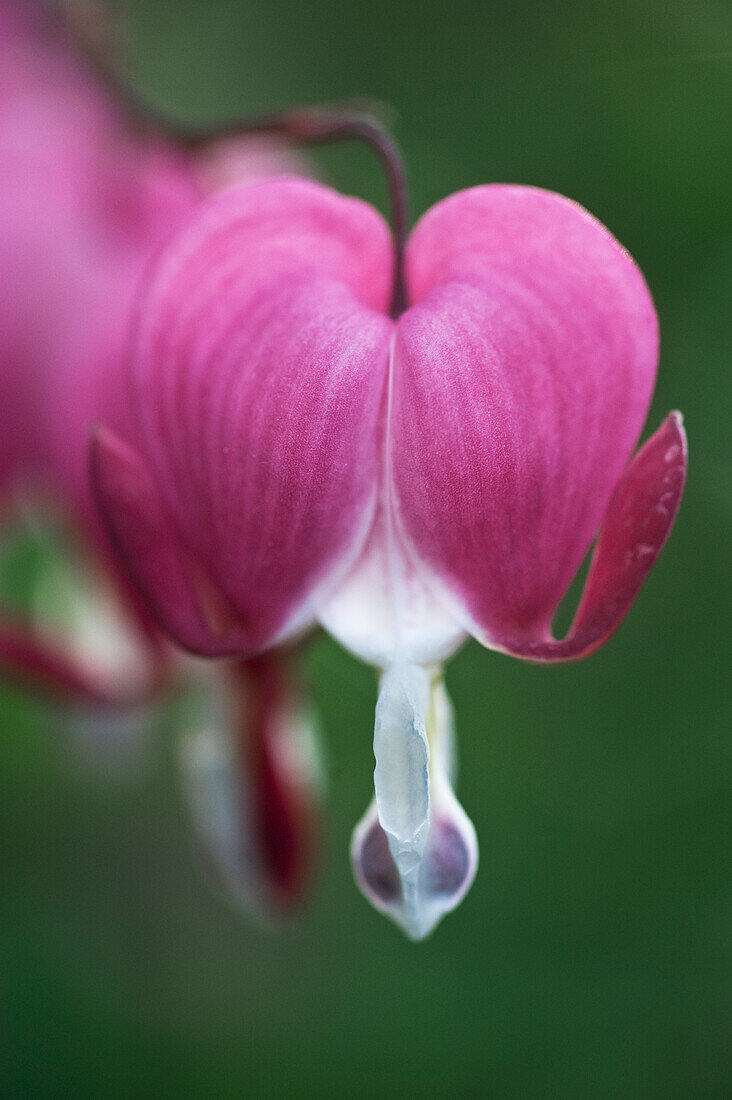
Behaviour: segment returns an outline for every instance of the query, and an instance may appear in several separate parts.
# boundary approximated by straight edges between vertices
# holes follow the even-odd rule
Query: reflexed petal
[[[523,187],[489,186],[461,193],[436,206],[417,226],[407,252],[408,279],[413,306],[399,321],[395,350],[392,432],[394,481],[399,517],[407,538],[453,611],[483,640],[547,636],[552,615],[587,550],[640,431],[653,387],[657,354],[657,326],[652,302],[639,270],[607,231],[576,204],[550,193]]]
[[[609,505],[593,557],[584,592],[575,620],[566,638],[560,641],[504,637],[493,640],[496,647],[512,655],[538,661],[559,661],[584,657],[600,646],[617,627],[630,607],[668,537],[680,504],[685,479],[687,459],[686,439],[679,413],[672,413],[635,456],[619,483]]]
[[[442,680],[419,667],[397,663],[382,676],[374,736],[376,797],[355,830],[352,843],[352,859],[356,881],[369,902],[392,919],[414,940],[427,936],[446,913],[457,907],[469,888],[477,871],[477,842],[472,824],[453,794],[454,758],[452,711]]]
[[[378,423],[383,405],[391,322],[382,313],[388,296],[392,258],[387,229],[377,214],[358,201],[345,199],[317,184],[282,179],[231,190],[206,204],[158,265],[143,301],[137,342],[135,381],[144,450],[154,482],[180,540],[190,557],[203,566],[243,630],[246,651],[291,634],[311,621],[321,592],[351,565],[365,540],[375,507]]]

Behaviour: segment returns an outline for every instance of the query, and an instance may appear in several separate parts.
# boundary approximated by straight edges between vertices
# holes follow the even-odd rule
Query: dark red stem
[[[404,275],[404,254],[409,224],[409,197],[405,166],[399,146],[388,130],[375,118],[348,108],[335,106],[306,108],[198,130],[181,128],[173,131],[178,140],[193,146],[205,145],[214,138],[229,137],[246,134],[269,134],[286,138],[292,141],[311,144],[327,144],[345,140],[361,140],[375,151],[384,170],[389,190],[391,222],[395,251],[395,262],[390,313],[395,319],[405,310],[407,302]]]
[[[387,127],[372,114],[349,103],[303,108],[245,119],[239,119],[197,127],[183,124],[141,100],[103,57],[87,48],[85,52],[113,94],[125,104],[131,116],[143,127],[155,130],[186,147],[199,148],[217,140],[255,134],[279,136],[293,142],[309,144],[328,144],[346,140],[360,140],[376,152],[385,174],[389,192],[390,218],[394,242],[395,258],[390,314],[395,318],[403,312],[407,304],[404,270],[404,254],[409,225],[409,194],[404,160],[399,146]]]

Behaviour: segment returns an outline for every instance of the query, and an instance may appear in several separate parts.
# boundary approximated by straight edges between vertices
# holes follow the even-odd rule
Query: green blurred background
[[[482,865],[470,895],[427,943],[415,947],[366,905],[352,883],[348,861],[349,832],[371,795],[374,677],[323,638],[309,654],[308,668],[329,748],[329,793],[322,865],[311,905],[298,925],[278,931],[261,930],[208,888],[197,864],[178,789],[171,719],[138,772],[95,775],[52,734],[52,716],[18,690],[0,688],[0,1092],[5,1096],[412,1096],[719,1098],[732,1096],[730,720],[730,549],[732,466],[728,444],[732,381],[732,8],[726,0],[540,3],[532,0],[433,3],[386,0],[137,0],[129,5],[135,73],[142,93],[186,118],[203,120],[358,95],[390,102],[410,171],[415,216],[450,191],[484,181],[526,182],[559,190],[587,205],[626,244],[647,275],[660,312],[663,355],[649,430],[674,406],[685,412],[692,457],[687,493],[674,536],[619,634],[589,662],[547,671],[489,653],[470,643],[447,673],[459,720],[462,800],[479,832]],[[383,184],[368,152],[352,146],[315,153],[319,169],[336,185],[383,205]]]

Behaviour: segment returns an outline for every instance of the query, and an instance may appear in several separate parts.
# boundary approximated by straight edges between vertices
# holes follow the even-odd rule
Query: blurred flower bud
[[[293,678],[291,659],[277,653],[264,657],[201,669],[205,687],[199,699],[198,717],[182,738],[181,759],[185,790],[203,856],[221,886],[248,911],[266,918],[289,911],[303,899],[311,879],[316,839],[316,814],[323,787],[321,762],[313,713],[304,703]]]

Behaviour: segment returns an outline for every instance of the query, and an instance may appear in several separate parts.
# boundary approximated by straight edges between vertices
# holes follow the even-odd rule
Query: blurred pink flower
[[[173,655],[118,563],[98,524],[89,489],[87,454],[90,424],[101,419],[129,438],[136,438],[125,368],[130,317],[141,274],[154,255],[210,191],[291,166],[294,160],[260,138],[219,144],[197,156],[136,125],[100,77],[79,54],[61,22],[44,3],[25,0],[0,0],[0,273],[0,493],[6,506],[19,498],[65,516],[75,529],[80,567],[46,576],[33,627],[6,619],[0,626],[0,662],[7,671],[68,701],[122,705],[160,697]],[[269,688],[275,662],[270,662],[264,682],[258,682],[259,663],[222,677],[219,689],[232,696],[228,706],[241,707],[244,690],[256,708],[264,698],[273,709],[250,735],[261,756],[274,758],[265,780],[282,817],[294,796],[293,766],[272,755],[288,710]],[[256,800],[262,770],[242,762],[235,770],[236,784]],[[303,835],[300,872],[305,873],[308,837]],[[50,614],[53,603],[64,604],[60,618]],[[240,719],[237,724],[241,740],[247,729]]]
[[[43,4],[3,1],[3,65],[0,77],[0,269],[3,273],[0,319],[3,428],[0,439],[0,484],[6,489],[32,489],[73,509],[76,521],[96,533],[85,467],[86,440],[90,422],[103,415],[123,430],[131,430],[123,365],[127,327],[133,296],[144,265],[201,198],[188,164],[175,151],[136,133],[106,89],[71,48],[61,29]]]
[[[213,665],[218,674],[206,677],[202,715],[186,730],[181,741],[181,760],[185,791],[204,857],[217,882],[231,896],[259,914],[287,913],[300,903],[310,884],[317,842],[314,794],[322,789],[323,779],[314,718],[299,689],[292,659],[279,654],[270,654],[250,660]]]
[[[203,655],[252,655],[298,637],[316,622],[382,672],[374,738],[376,801],[355,833],[353,856],[358,883],[374,903],[419,939],[465,894],[476,869],[475,831],[453,795],[452,717],[439,666],[469,634],[489,648],[542,662],[582,657],[602,644],[626,613],[668,535],[679,504],[686,463],[685,437],[677,413],[632,457],[653,390],[658,350],[657,318],[642,274],[608,231],[579,206],[557,195],[528,187],[488,185],[456,194],[430,210],[414,229],[405,254],[409,307],[395,320],[388,315],[395,257],[387,228],[374,209],[314,183],[291,178],[234,189],[203,204],[153,268],[141,301],[132,358],[137,440],[104,428],[98,434],[92,457],[97,496],[112,539],[158,621],[180,645]],[[600,534],[580,609],[567,639],[553,640],[551,619],[598,530]]]

